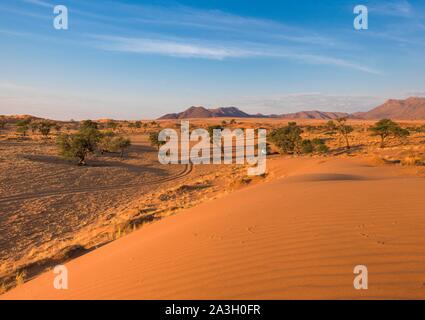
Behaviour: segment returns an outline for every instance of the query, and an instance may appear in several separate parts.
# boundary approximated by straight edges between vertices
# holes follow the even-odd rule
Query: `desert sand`
[[[101,246],[141,227],[145,224],[158,220],[213,196],[217,191],[224,192],[232,187],[233,180],[223,181],[224,176],[233,176],[237,181],[237,172],[243,170],[229,166],[222,166],[220,171],[223,176],[217,176],[217,168],[212,166],[172,165],[162,165],[158,161],[156,148],[150,146],[145,134],[130,134],[133,144],[123,158],[115,154],[93,155],[86,166],[77,166],[74,162],[61,158],[57,153],[53,138],[46,141],[40,140],[34,134],[25,140],[15,140],[12,130],[0,139],[0,293],[17,283],[15,276],[23,273],[25,281],[30,279],[51,267]]]
[[[4,294],[1,299],[290,299],[307,298],[316,299],[331,298],[344,299],[425,298],[425,199],[423,195],[425,180],[417,174],[398,166],[376,164],[367,157],[286,159],[278,158],[267,161],[271,180],[241,189],[215,200],[209,201],[147,226],[85,255],[66,263],[69,273],[69,290],[56,290],[53,286],[54,272],[50,271]],[[369,290],[355,290],[353,286],[353,268],[357,265],[366,265],[369,271]]]

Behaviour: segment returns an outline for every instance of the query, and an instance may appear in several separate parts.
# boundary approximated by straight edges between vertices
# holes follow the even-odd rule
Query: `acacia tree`
[[[40,133],[41,133],[43,137],[47,139],[51,130],[51,129],[53,126],[53,124],[49,121],[43,121],[38,124],[38,129]]]
[[[352,126],[346,124],[347,120],[346,118],[338,118],[336,121],[336,129],[345,141],[346,143],[346,148],[347,150],[350,149],[349,136],[350,133],[354,130]]]
[[[26,136],[29,129],[29,125],[31,120],[29,119],[25,119],[18,121],[16,124],[17,128],[17,132],[21,134],[24,138]]]
[[[161,145],[165,144],[165,141],[160,141],[159,138],[159,132],[151,132],[149,136],[149,138],[151,145],[158,148],[158,151]]]
[[[381,119],[372,127],[370,129],[371,133],[372,131],[372,136],[379,136],[381,140],[380,145],[381,148],[384,148],[387,138],[394,137],[405,137],[409,135],[409,131],[406,129],[401,128],[397,123],[389,119]]]
[[[83,127],[75,134],[64,134],[58,137],[57,143],[59,148],[59,152],[63,157],[72,159],[75,158],[79,159],[78,165],[84,165],[87,163],[85,161],[88,154],[93,153],[96,149],[98,144],[101,137],[100,132],[96,128],[90,127]]]
[[[39,123],[37,122],[31,122],[30,126],[32,134],[35,134],[39,127]]]

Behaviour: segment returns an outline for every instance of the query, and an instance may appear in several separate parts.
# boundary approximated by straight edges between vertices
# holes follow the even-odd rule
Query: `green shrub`
[[[305,140],[303,140],[301,144],[301,152],[304,154],[309,154],[314,152],[314,147],[311,141],[312,140],[307,139]]]
[[[80,128],[81,129],[98,129],[98,124],[95,122],[91,120],[85,120],[81,123]]]
[[[131,146],[131,142],[129,138],[125,138],[121,136],[117,136],[113,135],[114,136],[108,135],[102,137],[100,144],[103,152],[119,152],[121,157],[121,159],[124,155],[125,150]]]
[[[302,153],[306,154],[315,153],[326,153],[330,150],[329,149],[326,145],[322,139],[316,138],[312,140],[307,139],[302,141],[301,145],[301,149]]]
[[[328,146],[325,144],[324,140],[317,138],[316,138],[312,140],[312,144],[314,148],[315,152],[320,153],[327,153],[329,150]]]
[[[295,153],[299,153],[301,148],[302,140],[301,135],[303,131],[295,122],[289,122],[287,126],[276,129],[270,132],[269,137],[270,141],[274,143],[282,152],[288,154]]]

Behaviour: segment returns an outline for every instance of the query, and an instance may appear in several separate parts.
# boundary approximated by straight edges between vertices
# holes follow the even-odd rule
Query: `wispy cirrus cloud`
[[[99,3],[75,0],[78,5],[73,7],[72,12],[78,16],[90,18],[92,23],[96,22],[111,27],[122,27],[128,29],[136,30],[148,27],[153,28],[160,28],[175,27],[176,31],[183,32],[188,29],[192,32],[208,32],[209,37],[216,36],[220,38],[228,36],[234,37],[236,35],[250,39],[254,38],[266,40],[283,41],[324,46],[336,46],[337,40],[307,29],[271,20],[237,15],[218,10],[208,10],[179,5],[167,6],[140,4],[128,4],[120,2],[111,3],[107,6],[113,7],[115,14],[125,18],[117,19],[106,14],[102,14],[102,8]],[[53,7],[53,3],[41,0],[20,0],[28,3],[44,7]],[[173,33],[168,28],[166,33]]]
[[[132,38],[112,36],[94,35],[92,37],[98,41],[94,43],[98,48],[106,50],[134,53],[139,53],[158,54],[175,57],[192,58],[202,58],[220,60],[227,58],[248,57],[259,55],[259,53],[254,51],[232,47],[217,46],[192,42],[188,41],[187,39],[175,40],[169,40],[146,38]]]
[[[301,63],[329,66],[334,66],[374,74],[380,74],[377,70],[360,62],[344,57],[344,43],[336,39],[304,28],[268,19],[236,15],[218,10],[209,10],[177,5],[164,7],[155,5],[137,4],[127,4],[120,2],[111,3],[114,9],[115,17],[103,13],[99,3],[75,0],[79,7],[73,9],[73,13],[83,19],[90,18],[90,23],[97,22],[108,30],[95,36],[95,47],[104,50],[143,54],[152,54],[181,58],[198,58],[218,60],[233,58],[251,58],[262,57],[288,59]],[[43,0],[22,0],[40,6],[51,6],[51,3]],[[321,54],[320,49],[332,49],[332,53]],[[119,35],[115,32],[111,32],[112,27],[120,30]],[[125,17],[125,19],[116,19],[116,16]],[[140,30],[149,36],[140,35]]]
[[[187,58],[200,58],[220,60],[228,58],[251,58],[260,57],[279,58],[295,60],[299,62],[320,65],[329,65],[348,68],[372,74],[381,74],[377,70],[349,60],[316,54],[307,54],[292,48],[267,45],[256,43],[239,43],[235,44],[221,43],[221,44],[189,39],[168,39],[134,38],[98,35],[90,35],[95,40],[95,44],[99,49],[132,53],[149,54],[159,54],[167,56]]]
[[[414,16],[414,10],[412,5],[406,0],[391,0],[389,1],[384,1],[381,3],[374,3],[369,6],[370,11],[377,14],[381,15],[392,16],[404,17],[406,18]]]
[[[39,0],[22,0],[22,1],[30,4],[37,5],[43,7],[49,8],[53,7],[53,4],[49,3],[45,1]]]

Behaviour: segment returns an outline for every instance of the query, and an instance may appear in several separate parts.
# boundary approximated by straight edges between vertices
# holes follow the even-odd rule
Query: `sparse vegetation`
[[[111,120],[109,120],[106,124],[106,128],[113,130],[116,130],[118,126],[118,125],[115,121]]]
[[[22,120],[21,120],[16,123],[17,131],[19,133],[24,137],[26,136],[29,129],[29,125],[31,121],[30,119],[24,119]]]
[[[412,166],[423,165],[423,163],[422,158],[418,155],[413,154],[411,155],[406,156],[402,159],[401,159],[400,163],[405,166]]]
[[[79,131],[75,134],[64,134],[58,137],[57,143],[60,151],[60,154],[66,158],[72,159],[75,158],[79,159],[78,165],[84,165],[87,163],[85,161],[88,154],[93,153],[96,149],[99,142],[101,138],[101,133],[97,129],[90,125],[86,126],[82,126]]]
[[[38,129],[42,136],[47,139],[50,133],[51,129],[54,125],[52,122],[48,121],[43,121],[38,124]]]
[[[119,152],[121,157],[122,158],[123,158],[125,150],[129,148],[131,146],[131,142],[129,138],[127,138],[120,136],[115,135],[114,133],[109,131],[110,132],[103,133],[99,145],[101,152]]]
[[[329,152],[329,147],[328,147],[323,139],[316,138],[312,140],[312,144],[314,148],[315,152],[322,154],[325,153]]]
[[[409,131],[406,129],[401,128],[397,123],[389,119],[383,119],[379,121],[374,125],[374,126],[370,128],[371,133],[372,131],[372,136],[379,136],[381,140],[380,143],[380,147],[383,148],[385,147],[386,140],[391,137],[405,137],[409,135]]]
[[[287,154],[300,153],[302,144],[302,139],[301,135],[303,131],[295,122],[289,122],[287,126],[273,130],[269,136],[270,141],[274,143],[283,153]]]
[[[118,150],[120,153],[121,158],[123,158],[125,150],[126,150],[131,146],[131,142],[129,138],[121,137],[123,136],[119,136],[114,139],[113,140],[113,149]]]
[[[247,176],[243,176],[245,177],[242,177],[240,181],[242,183],[240,184],[244,184],[246,185],[251,183],[252,182],[252,178]]]
[[[59,123],[55,123],[53,126],[53,127],[55,130],[58,135],[61,131],[62,129],[62,127]]]
[[[165,142],[159,140],[159,132],[151,132],[149,136],[149,140],[151,145],[159,149],[161,145],[165,144]]]
[[[16,286],[20,286],[21,285],[25,282],[26,272],[24,271],[20,271],[16,273],[15,280]]]
[[[102,154],[106,152],[112,152],[110,149],[112,139],[117,135],[114,132],[110,131],[104,131],[106,132],[102,132],[102,136],[99,142],[98,146],[99,150]]]
[[[5,129],[7,122],[6,118],[4,116],[0,116],[0,130],[1,130]]]
[[[0,287],[0,295],[3,294],[7,291],[6,285],[3,283]]]
[[[301,144],[301,152],[305,154],[309,154],[314,152],[314,147],[311,141],[312,140],[307,139],[305,140],[303,140]]]
[[[336,121],[336,129],[337,131],[345,141],[347,150],[351,148],[349,141],[351,131],[352,133],[354,129],[352,126],[351,126],[347,124],[347,119],[345,118],[338,118]]]
[[[96,129],[97,131],[98,127],[98,124],[95,122],[91,120],[85,120],[81,123],[80,128],[80,129],[84,130],[85,129]]]
[[[269,135],[269,140],[280,149],[281,152],[287,154],[296,154],[325,153],[329,151],[329,149],[326,145],[323,139],[315,138],[311,140],[309,139],[303,139],[302,137],[303,129],[294,122],[289,122],[287,126],[273,130]]]
[[[30,126],[32,134],[35,134],[37,132],[39,125],[39,123],[37,122],[31,122]]]
[[[326,133],[330,134],[334,134],[337,128],[337,127],[334,121],[333,120],[329,120],[325,125],[324,127],[326,132]]]
[[[312,140],[307,139],[303,140],[301,144],[301,152],[305,154],[315,153],[324,154],[322,153],[326,153],[330,150],[329,149],[326,145],[322,139],[316,138]]]

